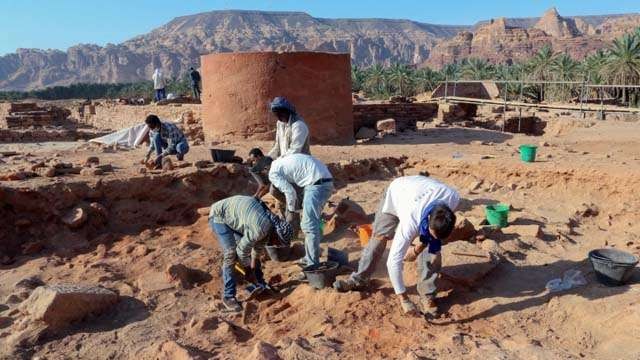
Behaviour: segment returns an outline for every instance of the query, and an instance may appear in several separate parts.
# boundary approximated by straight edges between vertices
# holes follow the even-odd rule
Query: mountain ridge
[[[634,26],[640,26],[640,14],[623,14],[563,17],[553,8],[541,17],[523,18],[498,18],[501,25],[496,27],[496,19],[469,25],[446,25],[425,23],[406,19],[382,19],[316,18],[304,12],[273,12],[254,10],[221,10],[177,17],[145,34],[138,35],[118,44],[77,44],[65,50],[17,49],[15,53],[0,56],[0,90],[23,90],[82,82],[130,82],[148,79],[155,67],[162,67],[168,75],[174,77],[183,76],[189,67],[198,65],[200,55],[208,53],[238,51],[321,51],[350,53],[355,64],[366,66],[378,63],[387,64],[395,62],[439,67],[448,61],[459,61],[465,57],[484,57],[494,62],[514,61],[535,51],[541,44],[546,43],[579,57],[585,52],[601,47],[610,36],[602,33],[603,29],[612,34],[622,33]],[[517,50],[500,53],[503,49],[509,49],[515,43]],[[541,28],[557,34],[548,34]],[[539,24],[546,17],[545,23]]]

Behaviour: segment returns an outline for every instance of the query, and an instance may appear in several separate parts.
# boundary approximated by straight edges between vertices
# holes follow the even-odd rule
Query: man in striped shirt
[[[211,206],[209,217],[209,224],[223,250],[222,276],[224,285],[223,290],[223,304],[228,310],[236,312],[243,310],[236,297],[236,281],[234,277],[234,268],[237,262],[246,274],[246,278],[254,282],[259,286],[266,287],[258,256],[269,243],[285,245],[289,245],[293,234],[291,226],[285,221],[273,214],[264,203],[251,196],[236,195],[216,202]]]

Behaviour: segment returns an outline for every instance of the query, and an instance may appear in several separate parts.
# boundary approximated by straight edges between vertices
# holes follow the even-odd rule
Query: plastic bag
[[[570,269],[565,272],[562,279],[558,278],[548,281],[545,287],[550,292],[555,292],[568,290],[575,287],[586,285],[587,281],[579,270]]]

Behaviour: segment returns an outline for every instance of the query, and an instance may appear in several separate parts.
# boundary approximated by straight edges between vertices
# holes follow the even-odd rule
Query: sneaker
[[[357,291],[362,290],[365,286],[365,284],[361,283],[359,283],[355,280],[351,278],[347,278],[349,279],[340,280],[336,280],[333,284],[334,289],[335,289],[339,292]]]
[[[242,311],[242,307],[241,305],[235,297],[230,297],[226,298],[225,296],[222,301],[223,304],[228,311],[235,312],[240,312]]]
[[[427,297],[429,298],[422,298],[420,302],[421,304],[422,314],[427,315],[434,317],[438,315],[438,308],[437,304],[433,298],[431,297]]]

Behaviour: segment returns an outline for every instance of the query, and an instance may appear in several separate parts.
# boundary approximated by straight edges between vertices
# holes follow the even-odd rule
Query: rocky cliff
[[[190,66],[198,66],[200,54],[216,52],[278,50],[282,51],[303,50],[351,53],[353,63],[365,66],[373,64],[399,62],[413,64],[428,64],[437,66],[471,56],[484,57],[496,62],[507,62],[529,55],[548,42],[558,49],[579,57],[605,45],[602,40],[640,26],[640,15],[619,15],[563,18],[553,8],[541,18],[513,19],[501,19],[469,26],[434,25],[405,20],[367,19],[324,19],[297,12],[217,11],[179,17],[150,32],[119,44],[102,46],[83,44],[69,48],[66,52],[57,50],[19,49],[14,53],[0,57],[0,90],[21,90],[83,82],[130,82],[149,78],[155,67],[162,67],[167,74],[174,77],[182,76]]]

